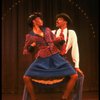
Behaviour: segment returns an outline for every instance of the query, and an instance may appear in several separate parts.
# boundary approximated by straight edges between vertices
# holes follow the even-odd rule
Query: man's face
[[[62,17],[60,19],[59,17],[56,21],[56,27],[61,28],[66,22]]]

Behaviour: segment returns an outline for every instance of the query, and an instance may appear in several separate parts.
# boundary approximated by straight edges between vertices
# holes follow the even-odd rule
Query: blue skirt
[[[44,58],[39,58],[34,61],[29,67],[26,71],[25,74],[25,76],[36,77],[34,78],[43,79],[47,79],[61,77],[68,76],[76,73],[76,72],[69,62],[64,59],[63,57],[58,54],[54,54],[54,55]]]

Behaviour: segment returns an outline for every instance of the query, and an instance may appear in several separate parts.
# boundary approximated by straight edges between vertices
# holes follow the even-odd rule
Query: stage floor
[[[38,100],[60,100],[62,94],[60,93],[40,93],[42,94],[37,94]],[[83,92],[83,99],[81,100],[99,100],[99,96],[98,92]],[[2,94],[2,100],[22,100],[22,95],[20,94]],[[69,100],[71,100],[70,98]]]

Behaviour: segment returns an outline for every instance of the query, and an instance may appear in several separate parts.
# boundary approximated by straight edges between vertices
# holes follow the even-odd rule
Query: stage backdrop
[[[83,70],[85,76],[84,87],[84,91],[98,91],[98,9],[97,0],[70,0],[2,0],[2,93],[22,93],[24,84],[23,81],[23,77],[24,73],[32,61],[32,57],[30,56],[24,56],[22,55],[24,43],[25,41],[25,35],[29,30],[27,23],[27,19],[30,13],[34,12],[35,11],[39,11],[43,13],[44,20],[44,24],[52,29],[56,28],[55,27],[55,18],[56,14],[60,12],[64,12],[69,14],[73,21],[73,25],[69,27],[72,28],[76,31],[78,39],[80,54],[80,69]],[[70,52],[69,50],[68,57],[69,55],[69,59],[71,62]]]

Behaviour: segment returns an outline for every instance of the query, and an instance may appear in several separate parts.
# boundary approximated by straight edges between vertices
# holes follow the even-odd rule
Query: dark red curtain
[[[2,3],[2,92],[5,93],[19,93],[23,91],[23,84],[24,86],[23,80],[23,76],[25,71],[28,67],[32,61],[32,60],[31,56],[23,56],[22,53],[25,39],[25,35],[28,31],[27,19],[30,13],[34,11],[42,11],[45,25],[53,29],[55,28],[55,18],[56,14],[60,12],[64,12],[69,14],[73,21],[73,25],[69,27],[72,28],[76,31],[78,39],[80,54],[80,67],[83,71],[85,75],[84,90],[93,91],[98,91],[98,9],[97,0],[95,2],[92,0],[91,1],[93,2],[89,2],[90,0],[84,0],[80,2],[80,0],[3,0]],[[92,9],[94,8],[95,10]],[[70,59],[70,54],[69,57]]]

